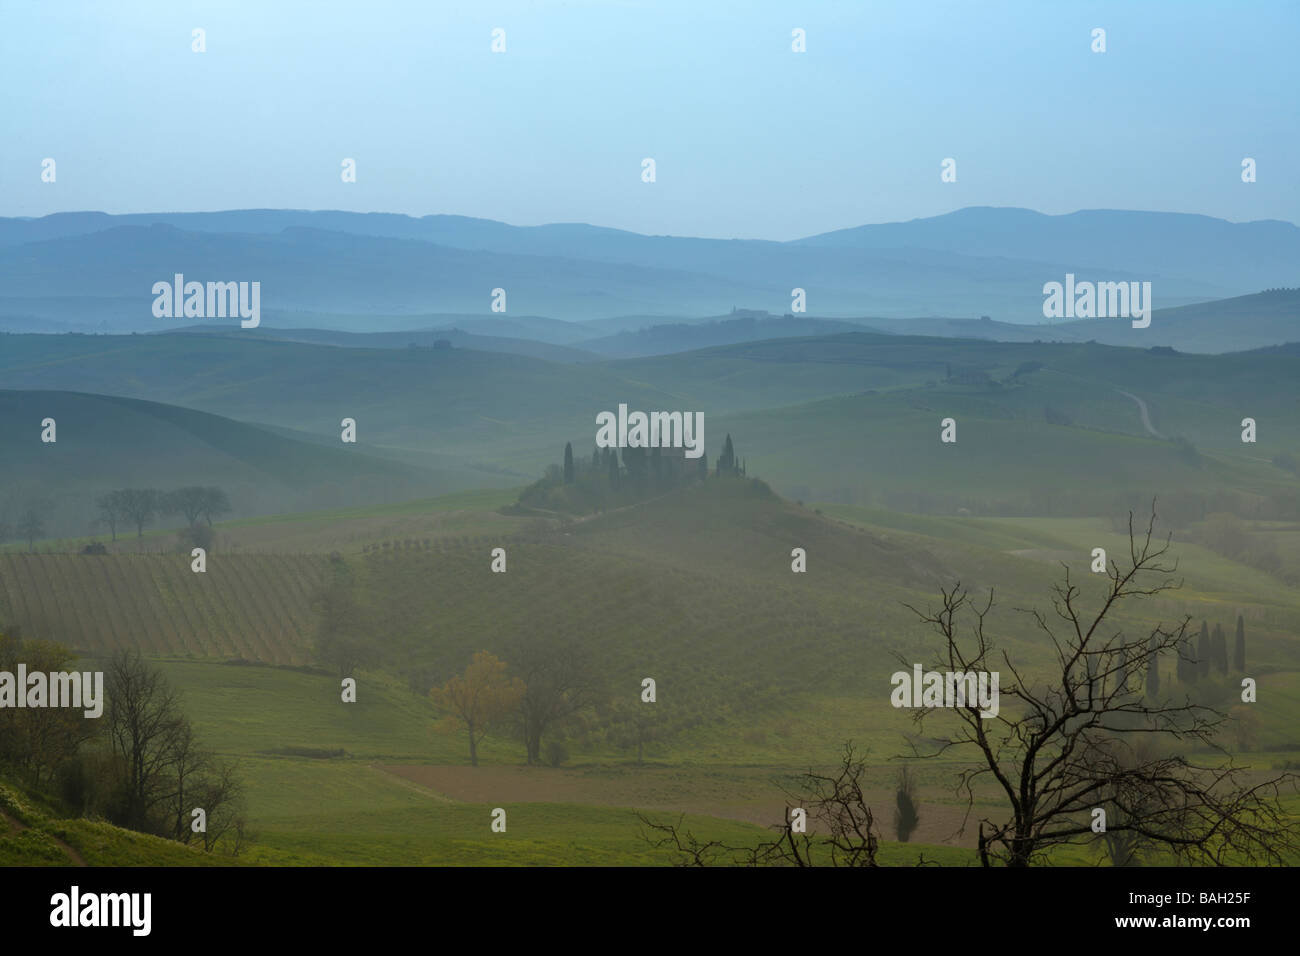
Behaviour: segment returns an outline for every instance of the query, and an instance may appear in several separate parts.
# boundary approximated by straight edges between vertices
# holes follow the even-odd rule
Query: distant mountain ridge
[[[778,316],[761,314],[730,317],[690,323],[661,324],[635,330],[624,331],[583,341],[580,348],[608,357],[627,358],[669,354],[738,343],[781,338],[823,335],[845,332],[877,330],[861,323],[792,315]]]
[[[1040,324],[1020,324],[974,319],[878,319],[870,320],[876,329],[894,334],[983,339],[1004,342],[1090,342],[1139,348],[1168,347],[1186,352],[1207,353],[1239,352],[1300,341],[1300,289],[1275,289],[1257,293],[1190,305],[1154,310],[1150,327],[1135,330],[1129,321],[1113,319],[1092,319]]]
[[[151,284],[180,271],[193,278],[261,280],[268,312],[311,311],[359,314],[467,313],[502,319],[521,313],[579,322],[624,315],[655,315],[670,323],[747,306],[780,315],[791,310],[792,289],[805,289],[808,313],[835,320],[862,316],[990,316],[1013,324],[1040,321],[1043,282],[1060,280],[1066,273],[1107,281],[1152,281],[1157,309],[1300,284],[1300,227],[1276,220],[1241,223],[1183,214],[1092,209],[1057,217],[1015,208],[972,207],[909,222],[861,226],[786,242],[651,236],[583,224],[519,226],[468,217],[288,210],[239,210],[205,213],[63,213],[36,219],[0,219],[0,327],[30,330],[158,330],[149,309]],[[507,290],[506,313],[490,312],[493,288]],[[347,331],[387,331],[371,324]]]
[[[273,328],[261,327],[256,330],[236,330],[198,326],[190,326],[165,331],[221,336],[254,335],[283,341],[333,345],[345,348],[364,348],[387,349],[411,348],[424,349],[442,347],[504,352],[564,363],[592,361],[600,357],[594,352],[528,339],[470,333],[458,328],[436,328],[386,332],[358,333],[326,329],[304,328]]]

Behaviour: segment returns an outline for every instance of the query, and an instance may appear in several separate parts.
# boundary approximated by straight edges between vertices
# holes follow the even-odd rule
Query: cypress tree
[[[1178,647],[1178,658],[1176,672],[1178,682],[1182,684],[1192,684],[1195,680],[1197,667],[1195,663],[1191,636],[1184,636]]]
[[[646,448],[629,446],[622,449],[622,462],[632,486],[638,489],[644,488],[649,469],[649,456]]]
[[[717,462],[717,471],[718,475],[727,474],[735,473],[736,467],[734,448],[731,437],[728,432],[725,438],[723,450]]]
[[[571,443],[566,442],[564,453],[564,458],[563,471],[565,484],[573,484],[575,477],[575,468],[572,448]]]
[[[919,813],[916,798],[914,781],[905,765],[900,774],[896,795],[895,828],[899,842],[907,842],[919,823]]]
[[[1244,622],[1242,615],[1238,615],[1237,619],[1234,652],[1234,669],[1240,673],[1244,673],[1245,667],[1245,645]]]
[[[1153,646],[1148,654],[1147,668],[1146,689],[1148,697],[1153,699],[1158,697],[1160,687],[1159,672],[1159,654],[1157,649]],[[1152,638],[1152,645],[1156,644],[1156,639]]]
[[[1210,668],[1211,648],[1210,644],[1211,640],[1207,622],[1203,620],[1196,650],[1196,671],[1195,676],[1198,680],[1208,676]]]
[[[1219,672],[1226,674],[1228,670],[1228,655],[1225,635],[1221,625],[1216,623],[1212,640],[1212,663]]]

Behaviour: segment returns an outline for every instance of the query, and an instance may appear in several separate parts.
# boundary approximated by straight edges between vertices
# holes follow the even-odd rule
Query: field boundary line
[[[453,804],[457,802],[447,795],[415,782],[401,775],[388,770],[378,763],[371,763],[369,768],[380,773],[385,777],[400,784],[408,789],[448,804]]]

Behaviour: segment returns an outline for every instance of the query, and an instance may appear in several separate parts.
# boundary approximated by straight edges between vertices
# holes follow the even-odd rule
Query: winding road
[[[1141,420],[1144,427],[1149,434],[1159,439],[1164,439],[1165,437],[1155,429],[1151,422],[1148,407],[1144,400],[1133,394],[1119,389],[1115,389],[1121,394],[1131,399],[1136,402],[1139,408]]]

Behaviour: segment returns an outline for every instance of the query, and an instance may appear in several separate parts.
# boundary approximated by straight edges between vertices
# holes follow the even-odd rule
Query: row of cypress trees
[[[687,464],[685,460],[671,459],[659,459],[658,449],[625,448],[622,453],[623,463],[620,467],[618,453],[612,448],[594,448],[590,463],[590,473],[607,475],[610,487],[619,488],[624,475],[635,481],[652,473],[657,483],[673,477],[705,477],[708,472],[707,454]],[[737,458],[731,437],[728,432],[716,464],[715,475],[730,474],[745,475],[747,471],[745,460]],[[562,475],[564,484],[574,484],[578,477],[579,469],[575,460],[571,443],[566,443],[563,456]]]
[[[1193,647],[1193,639],[1189,636],[1180,650],[1176,667],[1176,678],[1180,684],[1193,684],[1209,676],[1213,670],[1226,675],[1229,671],[1229,658],[1226,638],[1222,626],[1216,623],[1212,633],[1207,622],[1203,620],[1198,638]],[[1242,674],[1245,670],[1245,630],[1243,617],[1238,614],[1231,666],[1232,671]],[[1160,671],[1153,653],[1147,663],[1146,684],[1146,695],[1153,697],[1158,696],[1160,685]]]
[[[1216,623],[1212,632],[1204,619],[1194,649],[1190,636],[1178,659],[1176,675],[1180,683],[1194,683],[1209,676],[1213,670],[1223,674],[1233,671],[1240,673],[1245,671],[1245,633],[1243,616],[1238,615],[1232,657],[1230,665],[1227,641],[1222,625]]]

